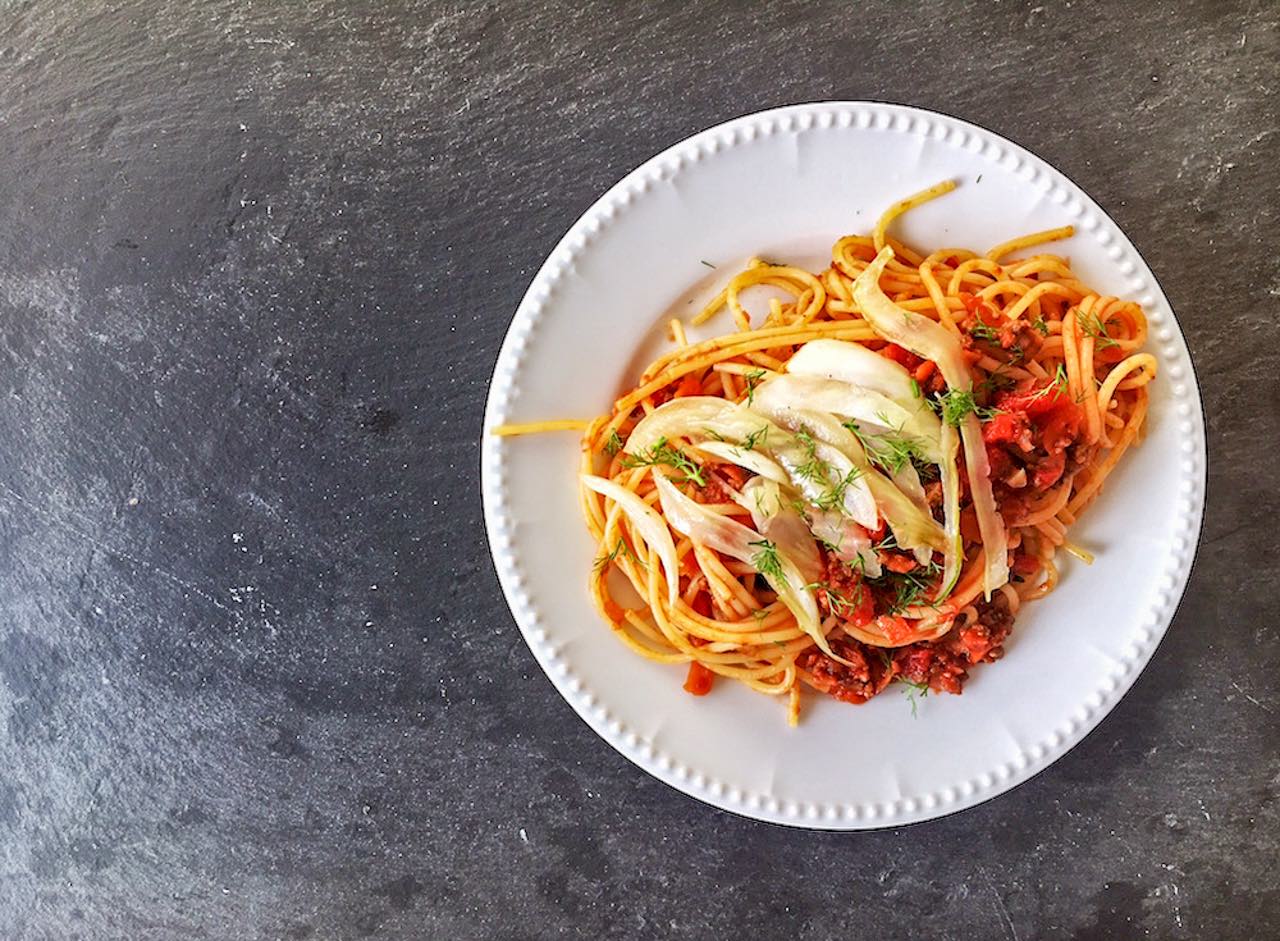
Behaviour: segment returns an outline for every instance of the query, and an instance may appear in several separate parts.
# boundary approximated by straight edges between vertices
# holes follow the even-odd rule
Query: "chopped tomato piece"
[[[1023,446],[1023,450],[1031,450],[1032,445],[1028,437],[1029,431],[1026,418],[1020,413],[1009,411],[1000,411],[982,425],[982,437],[987,444],[1004,443],[1017,443]]]
[[[706,618],[710,618],[712,614],[712,604],[710,595],[704,591],[698,595],[694,600],[691,606],[692,610],[698,614]]]
[[[901,574],[911,572],[917,568],[917,563],[913,557],[904,553],[881,551],[878,556],[882,566],[890,571]]]
[[[728,479],[729,483],[737,490],[741,490],[749,478],[749,474],[745,469],[733,464],[722,464],[717,468],[721,474]]]
[[[1025,553],[1019,553],[1014,556],[1010,569],[1016,574],[1023,575],[1030,575],[1040,570],[1041,565],[1040,560],[1035,556]]]
[[[702,391],[702,380],[695,374],[688,374],[681,380],[673,397],[684,397],[700,395]]]
[[[912,377],[919,383],[924,383],[931,377],[937,368],[935,362],[931,360],[926,360],[919,365],[915,370]]]
[[[959,639],[971,663],[981,662],[993,646],[991,639],[986,630],[980,626],[976,625],[972,627],[966,627],[960,632]]]
[[[913,370],[923,362],[922,358],[898,345],[890,343],[879,351],[881,355],[901,365],[908,370]]]
[[[1046,380],[1041,384],[1021,391],[1011,390],[1004,390],[996,396],[995,406],[1001,410],[1020,413],[1030,416],[1042,416],[1051,414],[1065,407],[1074,408],[1075,404],[1066,390],[1055,383]]]
[[[1078,437],[1082,420],[1081,410],[1072,402],[1067,408],[1063,408],[1046,423],[1041,437],[1044,448],[1051,454],[1060,453]]]
[[[700,572],[699,564],[693,551],[689,551],[680,560],[680,572],[692,578],[696,576]],[[713,552],[715,550],[708,550]]]
[[[998,313],[990,303],[969,292],[962,292],[958,295],[968,315],[988,326],[994,326]]]
[[[910,623],[905,617],[898,615],[886,615],[876,619],[876,628],[892,643],[897,643],[905,639],[915,632]]]
[[[687,678],[683,686],[684,690],[695,696],[703,696],[711,691],[715,674],[696,660],[689,663]]]
[[[1036,466],[1032,484],[1037,490],[1043,491],[1054,485],[1061,477],[1065,468],[1065,450],[1057,450]]]
[[[935,658],[934,648],[923,645],[916,645],[899,652],[894,661],[903,676],[915,683],[927,682],[931,666]]]

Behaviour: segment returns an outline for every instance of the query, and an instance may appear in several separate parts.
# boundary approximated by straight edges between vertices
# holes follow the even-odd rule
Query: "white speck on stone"
[[[519,836],[522,841],[527,844],[529,843],[529,839],[525,828],[521,827],[518,832],[519,832]]]
[[[242,532],[233,532],[231,536],[233,543],[239,544],[243,541],[244,537]]]

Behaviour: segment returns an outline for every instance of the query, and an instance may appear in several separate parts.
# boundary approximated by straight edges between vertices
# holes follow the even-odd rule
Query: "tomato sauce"
[[[1067,450],[1079,440],[1084,423],[1083,409],[1069,396],[1065,384],[1044,380],[997,393],[992,402],[996,414],[983,424],[983,437],[998,499],[1011,507],[1018,507],[1056,485],[1067,470]]]
[[[852,703],[864,703],[897,679],[934,692],[960,694],[973,665],[999,659],[1003,654],[1003,644],[1012,627],[1013,618],[1003,594],[997,593],[990,602],[981,602],[976,606],[977,618],[973,623],[954,628],[939,640],[917,643],[895,648],[881,648],[863,644],[852,638],[834,638],[830,640],[833,651],[852,665],[841,664],[815,648],[804,651],[796,662],[815,688],[839,700]]]

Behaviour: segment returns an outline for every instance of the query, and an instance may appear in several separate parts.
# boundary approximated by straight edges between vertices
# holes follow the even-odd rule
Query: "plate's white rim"
[[[487,397],[481,449],[481,480],[484,517],[495,568],[510,610],[536,660],[570,706],[602,738],[636,765],[673,788],[724,810],[772,823],[830,830],[855,830],[897,826],[943,816],[979,804],[1033,777],[1085,738],[1131,688],[1169,627],[1188,582],[1202,526],[1207,459],[1202,404],[1190,355],[1169,303],[1150,268],[1113,219],[1074,182],[1034,154],[988,130],[950,116],[897,104],[852,101],[799,104],[747,115],[700,132],[658,154],[615,184],[574,223],[541,267],[519,305],[500,351]],[[489,430],[507,420],[516,376],[534,326],[543,315],[558,281],[580,252],[630,204],[657,183],[669,181],[685,168],[721,150],[765,136],[832,127],[867,127],[932,137],[981,155],[1042,189],[1073,223],[1100,243],[1149,316],[1149,348],[1154,347],[1170,384],[1182,448],[1176,532],[1155,596],[1120,664],[1061,727],[1008,762],[961,782],[922,794],[876,803],[799,803],[768,794],[749,793],[678,762],[627,728],[581,682],[556,648],[525,588],[516,557],[501,468],[502,441]]]

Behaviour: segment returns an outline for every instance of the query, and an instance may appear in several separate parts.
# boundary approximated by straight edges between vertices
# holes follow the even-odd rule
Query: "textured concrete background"
[[[0,938],[264,939],[605,937],[1268,938],[1280,925],[1280,751],[1277,443],[1280,439],[1280,257],[1277,253],[1280,9],[1274,3],[929,5],[776,3],[749,15],[733,4],[208,2],[0,2],[0,6],[0,818]],[[1170,634],[1130,695],[1088,740],[1048,771],[1003,798],[945,820],[895,831],[832,836],[776,829],[704,808],[634,770],[573,716],[531,660],[497,591],[480,524],[477,439],[485,385],[514,304],[554,240],[601,191],[641,160],[702,127],[763,107],[815,98],[898,100],[970,118],[1028,146],[1083,184],[1134,238],[1166,288],[1192,345],[1212,429],[1209,509],[1196,574]]]

